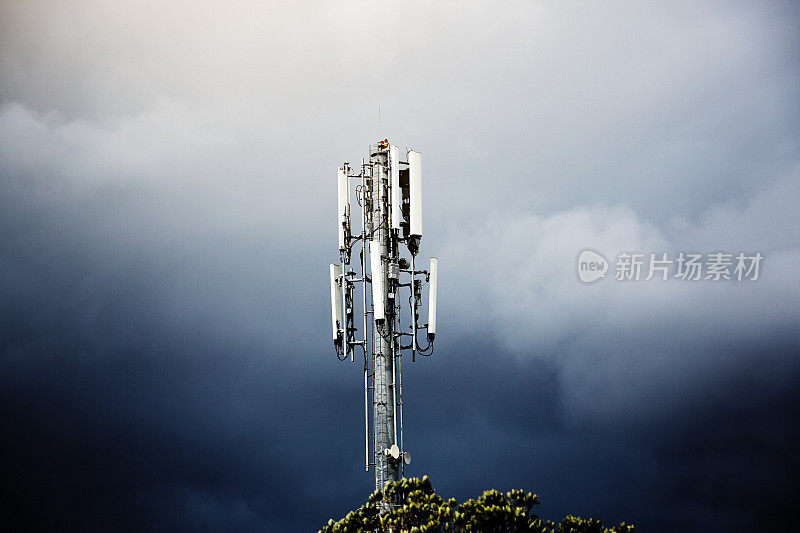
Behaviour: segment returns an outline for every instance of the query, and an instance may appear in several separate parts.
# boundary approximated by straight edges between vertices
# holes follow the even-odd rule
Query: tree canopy
[[[428,476],[387,483],[384,490],[374,492],[363,506],[349,513],[339,521],[330,520],[319,533],[352,533],[366,531],[381,531],[396,533],[480,532],[591,533],[636,533],[634,526],[621,523],[608,529],[597,519],[584,519],[569,515],[558,523],[543,520],[531,511],[539,502],[538,495],[521,490],[513,490],[504,494],[496,490],[487,490],[479,497],[460,504],[454,499],[445,500],[436,494]],[[393,509],[380,513],[385,503],[396,503]]]

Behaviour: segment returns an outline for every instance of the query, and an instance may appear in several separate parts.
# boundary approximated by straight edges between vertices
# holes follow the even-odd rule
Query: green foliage
[[[320,533],[354,533],[366,531],[376,531],[398,533],[449,533],[472,532],[479,533],[506,532],[561,533],[635,533],[635,527],[622,523],[612,528],[605,528],[599,520],[567,516],[558,524],[540,519],[532,510],[540,502],[537,495],[520,490],[513,490],[504,494],[496,490],[487,490],[476,500],[469,500],[459,505],[455,499],[444,500],[436,494],[428,476],[387,483],[383,491],[376,491],[369,498],[368,502],[339,521],[330,520]],[[392,510],[384,510],[389,504],[394,504]]]

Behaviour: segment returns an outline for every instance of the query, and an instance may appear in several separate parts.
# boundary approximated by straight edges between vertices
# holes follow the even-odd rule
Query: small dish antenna
[[[400,456],[400,452],[399,448],[396,444],[392,444],[392,446],[387,450],[390,457],[395,460],[398,460]]]

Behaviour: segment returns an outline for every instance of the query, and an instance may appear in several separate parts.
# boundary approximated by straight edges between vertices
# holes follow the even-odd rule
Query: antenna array
[[[356,353],[363,354],[365,454],[365,469],[375,468],[375,490],[382,490],[386,482],[399,480],[412,458],[403,445],[403,405],[401,367],[403,353],[410,354],[413,363],[417,355],[432,356],[436,330],[436,296],[438,260],[431,256],[428,270],[417,270],[415,262],[422,236],[422,182],[421,153],[407,149],[405,162],[400,160],[398,147],[385,140],[369,146],[369,161],[362,158],[360,168],[355,172],[346,161],[338,170],[338,220],[339,264],[330,264],[332,338],[338,359],[354,362]],[[428,283],[428,323],[419,325],[423,286]],[[362,319],[357,327],[355,320],[355,291],[361,286],[360,312]],[[360,233],[354,233],[351,207],[358,206],[360,213]],[[424,346],[417,339],[421,329],[426,333]],[[354,249],[358,252],[358,260],[350,264]],[[355,192],[355,205],[350,202],[351,192]]]

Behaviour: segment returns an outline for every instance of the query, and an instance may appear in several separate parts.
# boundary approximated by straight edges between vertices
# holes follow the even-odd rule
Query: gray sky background
[[[337,362],[329,342],[327,264],[336,259],[335,169],[343,160],[358,161],[379,137],[423,152],[426,231],[420,254],[441,259],[437,355],[407,368],[406,425],[414,475],[430,474],[443,496],[474,497],[488,487],[522,487],[539,493],[548,519],[573,513],[639,524],[648,531],[746,529],[789,521],[800,468],[795,457],[800,389],[800,209],[800,8],[792,2],[509,2],[336,2],[31,2],[0,2],[0,410],[7,430],[5,514],[35,526],[69,521],[77,529],[310,530],[364,502],[372,479],[362,468],[359,369]],[[613,259],[621,251],[761,253],[765,258],[757,282],[614,282]],[[587,246],[613,260],[608,279],[586,286],[575,275],[576,256]]]

